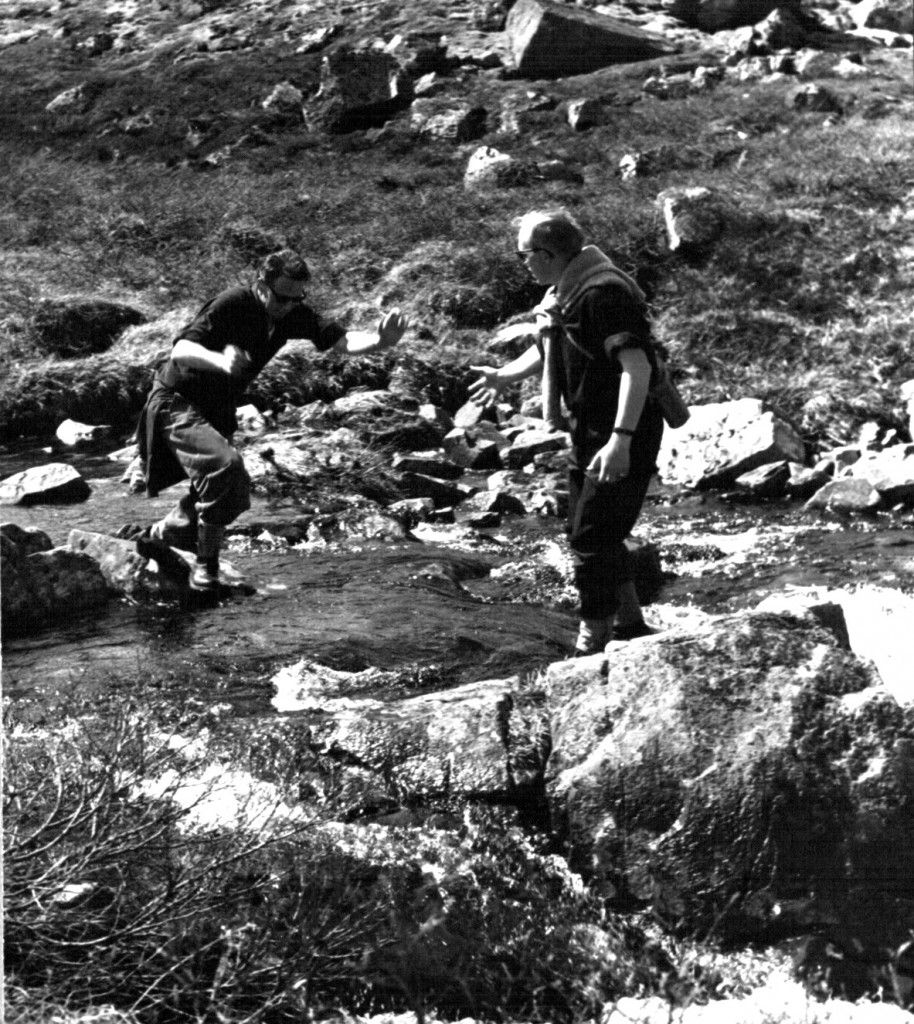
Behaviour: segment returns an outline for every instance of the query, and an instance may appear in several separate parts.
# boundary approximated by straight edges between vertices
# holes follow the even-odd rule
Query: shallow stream
[[[232,539],[224,555],[248,585],[216,606],[185,609],[142,607],[112,600],[106,612],[87,614],[29,636],[4,641],[3,681],[6,697],[42,699],[74,688],[120,687],[178,678],[204,701],[228,702],[240,714],[269,711],[274,671],[303,658],[352,672],[370,667],[401,672],[418,689],[530,673],[565,656],[575,628],[573,595],[568,586],[561,522],[555,518],[515,517],[488,531],[443,526],[418,528],[416,538],[394,542],[350,541],[287,547],[259,538],[303,517],[304,505],[256,498],[252,509],[236,523],[246,535]],[[867,582],[914,593],[914,524],[889,517],[842,519],[804,512],[797,504],[736,504],[714,496],[674,494],[660,490],[650,498],[636,533],[659,547],[666,580],[646,616],[658,627],[752,606],[770,593],[801,586],[853,587]],[[55,544],[64,544],[71,528],[113,533],[126,523],[146,524],[161,516],[176,498],[169,491],[155,499],[129,493],[120,481],[124,464],[109,460],[107,448],[75,454],[25,447],[0,452],[4,475],[41,462],[66,461],[77,466],[92,486],[92,495],[83,504],[6,507],[1,520],[46,531]]]

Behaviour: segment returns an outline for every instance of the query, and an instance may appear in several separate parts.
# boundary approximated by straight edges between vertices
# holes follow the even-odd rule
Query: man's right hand
[[[237,346],[230,344],[223,350],[222,357],[222,366],[227,375],[234,377],[242,376],[250,366],[250,359],[246,353]]]
[[[468,390],[470,399],[476,404],[485,407],[492,405],[496,401],[498,396],[505,385],[498,375],[498,369],[490,366],[473,366],[469,368],[482,374],[479,379],[470,384]]]

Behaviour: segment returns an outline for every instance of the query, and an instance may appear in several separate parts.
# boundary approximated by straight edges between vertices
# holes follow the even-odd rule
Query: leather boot
[[[192,571],[189,583],[191,589],[212,592],[218,589],[219,579],[219,551],[225,531],[225,526],[215,526],[210,524],[200,523],[198,527],[197,554],[195,565]]]
[[[188,493],[181,498],[173,509],[161,520],[153,524],[149,532],[153,539],[160,540],[172,547],[187,551],[196,551],[198,530],[195,493]]]

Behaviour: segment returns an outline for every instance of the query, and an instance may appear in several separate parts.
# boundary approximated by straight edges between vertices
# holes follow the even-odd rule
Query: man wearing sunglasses
[[[266,256],[252,285],[229,288],[208,301],[181,331],[164,366],[158,371],[138,427],[139,452],[144,462],[147,493],[152,496],[187,477],[190,489],[164,519],[152,525],[151,536],[178,547],[195,551],[197,558],[189,583],[195,591],[217,592],[219,552],[226,526],[250,507],[250,481],[240,454],[230,442],[237,425],[235,411],[244,392],[268,362],[290,339],[309,339],[318,351],[361,355],[390,348],[400,340],[409,322],[395,309],[382,316],[375,332],[353,331],[324,319],[304,301],[304,290],[311,274],[302,256],[291,250],[282,250]]]
[[[643,294],[637,284],[594,245],[586,245],[582,229],[565,210],[533,211],[520,219],[516,253],[537,283],[548,287],[544,300],[535,308],[536,324],[528,325],[533,344],[522,354],[503,368],[475,366],[482,376],[469,387],[472,399],[481,404],[494,403],[503,388],[537,373],[543,373],[543,416],[552,427],[563,425],[561,406],[566,406],[572,446],[569,473],[568,533],[582,618],[574,651],[575,655],[600,653],[610,639],[632,639],[653,632],[643,621],[625,542],[638,517],[653,473],[663,431],[662,413],[648,395],[657,364]]]

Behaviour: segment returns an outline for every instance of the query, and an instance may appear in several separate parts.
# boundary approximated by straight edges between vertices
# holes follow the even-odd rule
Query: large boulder
[[[627,23],[582,8],[546,0],[517,0],[506,18],[506,31],[517,72],[526,78],[556,78],[589,73],[609,65],[649,59],[670,54],[675,50],[664,40]]]
[[[68,546],[72,551],[92,558],[111,593],[127,596],[134,600],[150,601],[169,600],[177,602],[186,590],[190,570],[189,561],[173,549],[160,542],[121,539],[104,534],[75,529],[69,533]]]
[[[691,418],[684,426],[674,431],[666,431],[658,458],[659,474],[664,481],[705,489],[731,486],[739,476],[766,464],[784,461],[805,463],[805,445],[797,431],[789,424],[766,409],[759,399],[746,399],[691,407]]]
[[[712,930],[722,939],[763,939],[799,931],[835,928],[867,949],[899,947],[914,922],[914,709],[901,707],[879,681],[875,670],[840,645],[834,635],[807,618],[742,612],[712,620],[692,632],[661,634],[601,656],[550,665],[545,682],[553,743],[547,778],[554,818],[577,865],[603,883],[608,892],[648,901],[689,932]]]
[[[397,60],[390,54],[374,50],[353,50],[342,47],[323,58],[319,93],[308,107],[307,120],[316,126],[332,132],[344,132],[381,126],[395,114],[409,105],[412,99],[412,83]]]
[[[7,636],[19,636],[54,622],[70,619],[79,611],[96,609],[105,605],[108,599],[108,590],[98,565],[91,557],[75,553],[65,548],[54,548],[49,537],[41,531],[25,529],[6,522],[0,529],[0,564],[2,611],[2,629]]]

